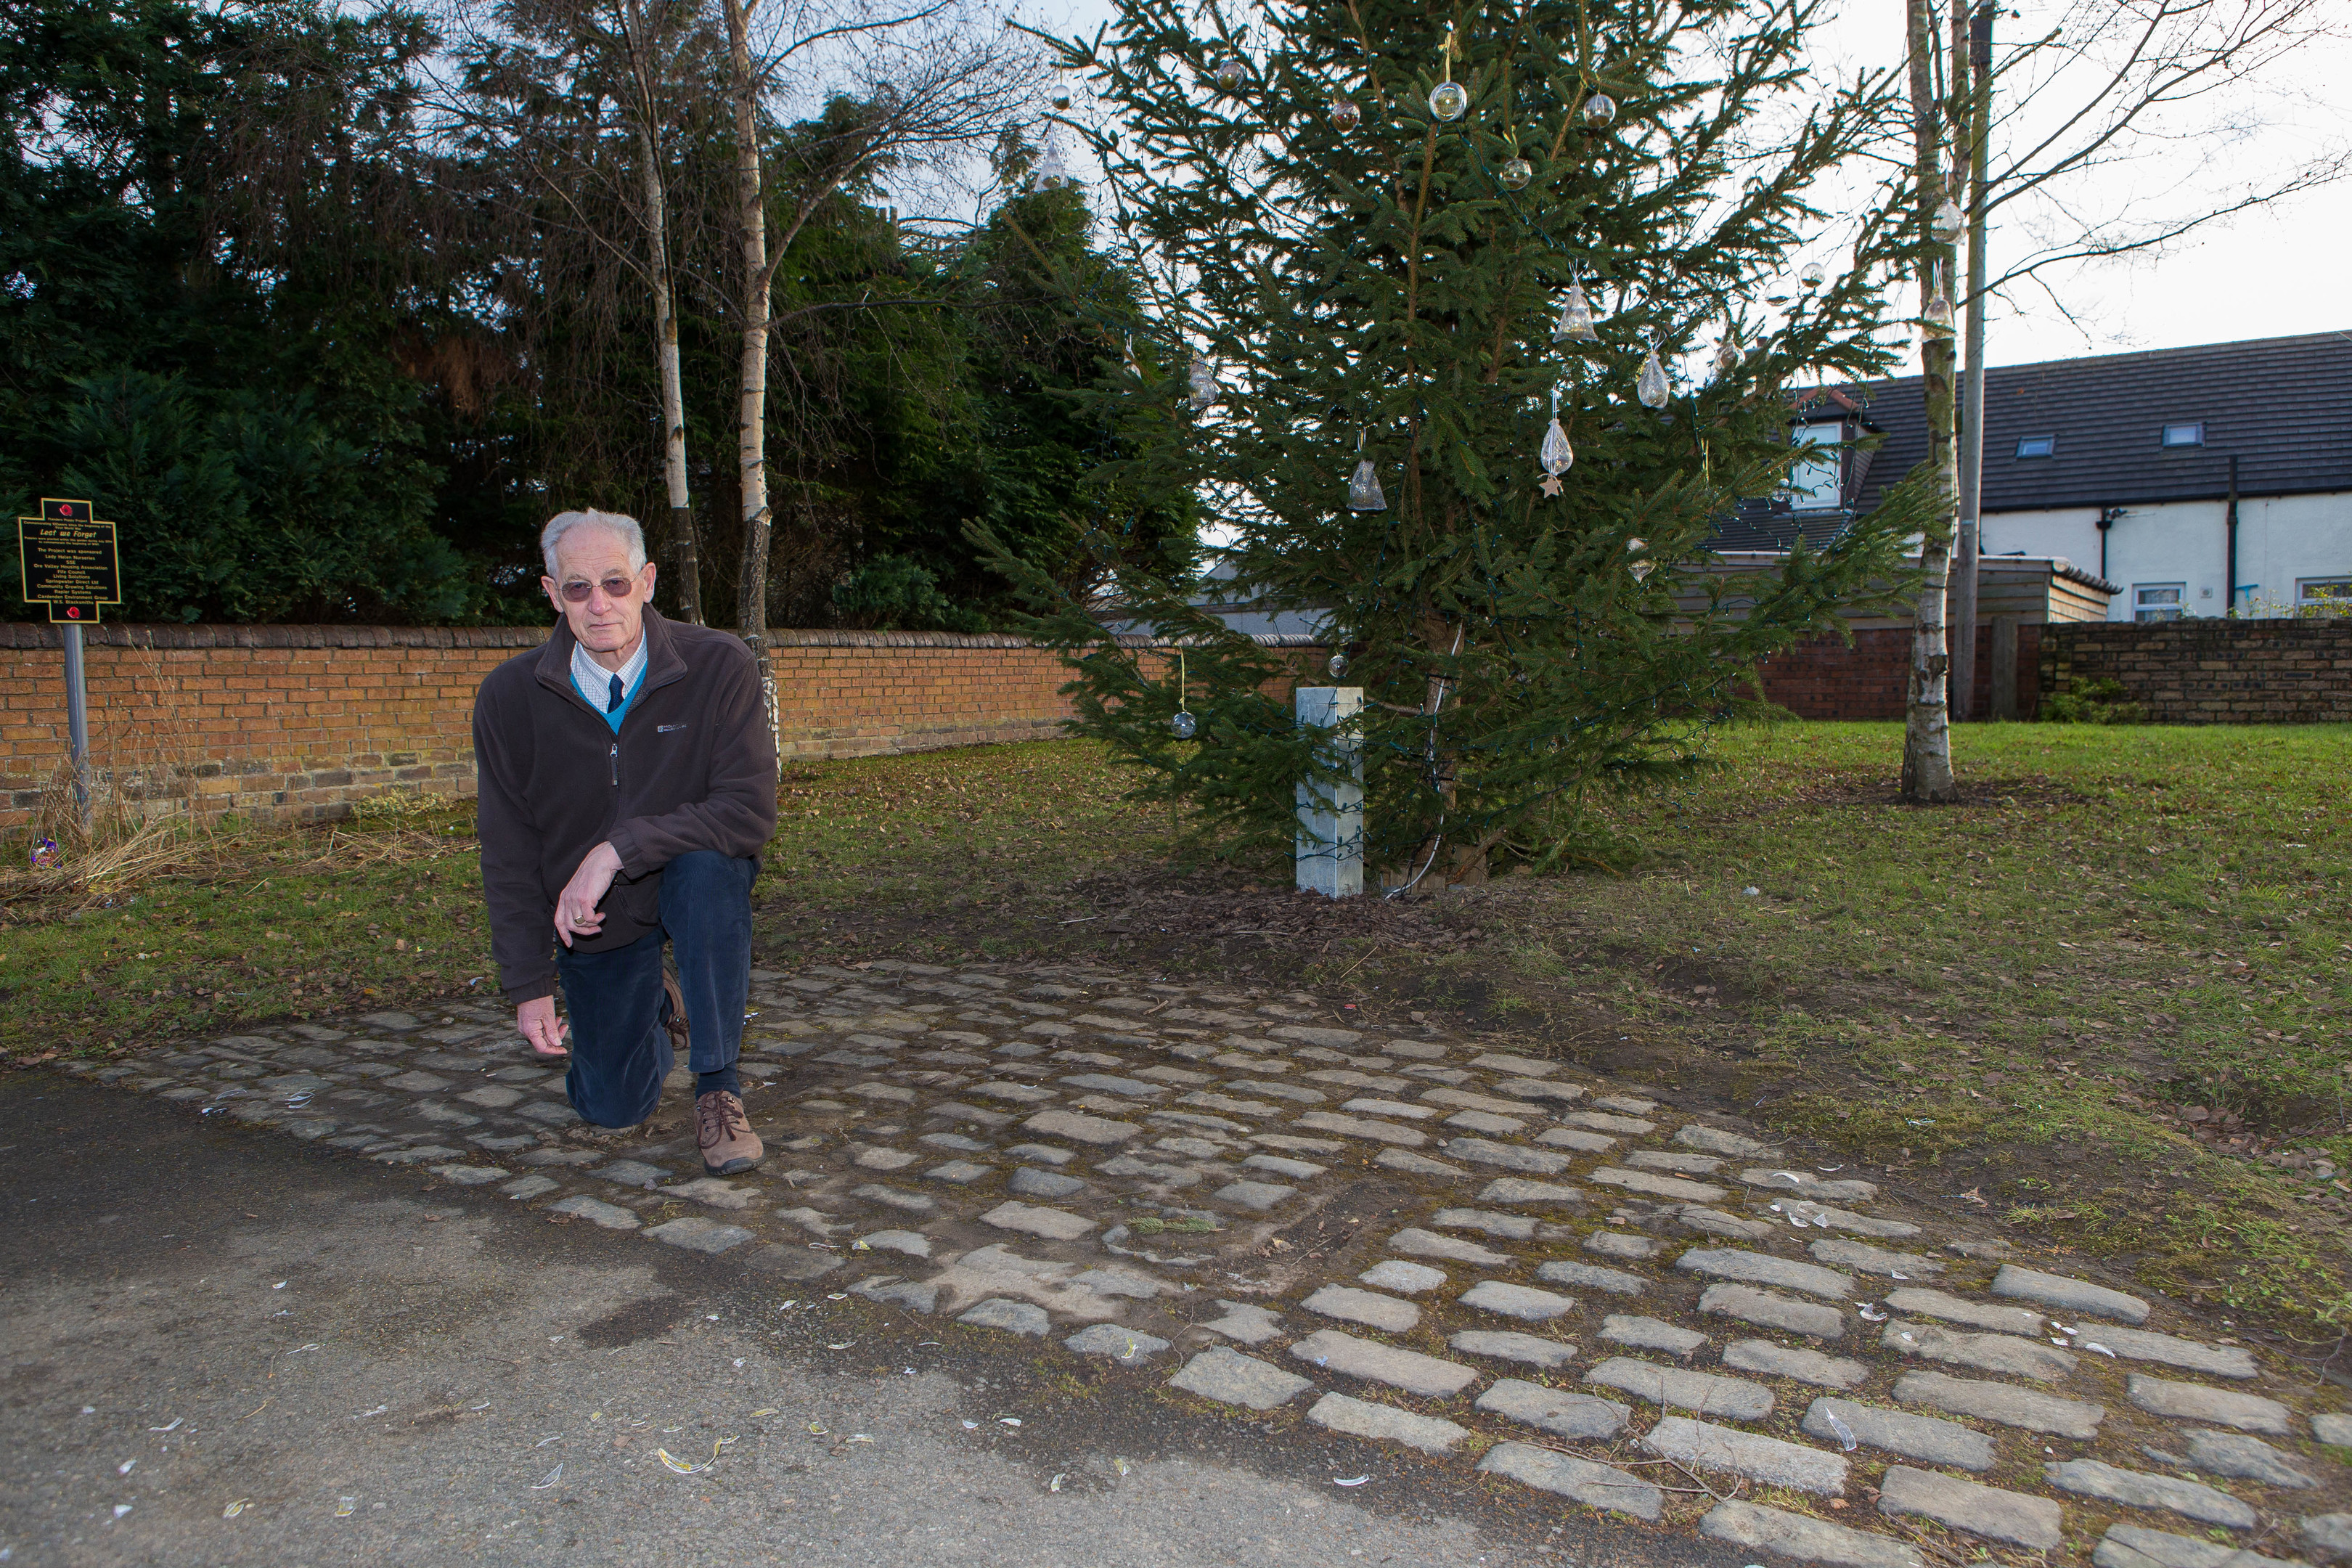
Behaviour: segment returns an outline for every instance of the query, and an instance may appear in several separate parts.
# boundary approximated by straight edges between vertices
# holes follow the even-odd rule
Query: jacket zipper
[[[618,783],[618,750],[617,740],[611,744],[608,755],[611,773],[611,783],[614,788],[617,790]]]

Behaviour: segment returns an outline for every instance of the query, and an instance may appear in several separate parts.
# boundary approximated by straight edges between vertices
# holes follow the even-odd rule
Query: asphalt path
[[[9,1564],[961,1564],[1081,1568],[1205,1564],[1559,1563],[1700,1568],[1742,1562],[1706,1542],[1633,1527],[1388,1447],[1338,1439],[1288,1417],[1258,1424],[1208,1413],[1162,1389],[1170,1369],[1087,1365],[1061,1350],[828,1297],[841,1279],[799,1283],[629,1235],[551,1223],[486,1190],[464,1190],[100,1087],[32,1071],[0,1079],[0,1561]]]

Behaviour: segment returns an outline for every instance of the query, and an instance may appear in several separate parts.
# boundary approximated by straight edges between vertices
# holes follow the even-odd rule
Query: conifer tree
[[[1901,342],[1882,327],[1882,291],[1915,241],[1898,216],[1907,174],[1893,171],[1862,216],[1831,220],[1818,193],[1900,121],[1891,78],[1828,83],[1808,71],[1803,41],[1814,7],[1749,0],[1281,0],[1228,13],[1215,1],[1122,0],[1097,37],[1060,42],[1061,62],[1103,109],[1064,118],[1090,142],[1108,177],[1095,199],[1157,291],[1158,338],[1125,340],[1096,411],[1133,443],[1121,474],[1139,494],[1192,485],[1244,580],[1272,602],[1324,616],[1344,666],[1307,679],[1363,687],[1368,858],[1392,884],[1419,876],[1475,880],[1507,863],[1590,853],[1594,791],[1688,769],[1760,658],[1836,624],[1835,605],[1885,587],[1919,509],[1906,487],[1822,549],[1799,548],[1781,570],[1727,576],[1707,548],[1719,520],[1784,484],[1797,389],[1881,372]],[[1143,770],[1142,795],[1182,801],[1227,844],[1289,843],[1296,784],[1326,763],[1267,687],[1286,665],[1185,603],[1185,586],[1126,571],[1129,611],[1185,649],[1181,664],[1110,637],[1071,603],[1038,623],[1073,662],[1080,723]],[[1835,241],[1843,265],[1790,278],[1800,249]]]

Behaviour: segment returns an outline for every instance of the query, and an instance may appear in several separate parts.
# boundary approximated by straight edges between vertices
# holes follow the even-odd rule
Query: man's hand
[[[555,1057],[568,1054],[569,1024],[558,1019],[552,995],[530,1000],[518,1006],[517,1028],[541,1057]]]
[[[621,868],[620,858],[608,843],[599,843],[586,855],[557,899],[553,918],[554,930],[566,947],[573,946],[573,936],[595,936],[604,918],[598,906]]]

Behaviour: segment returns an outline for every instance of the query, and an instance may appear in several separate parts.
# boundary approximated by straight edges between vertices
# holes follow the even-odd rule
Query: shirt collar
[[[571,669],[575,685],[601,705],[607,698],[612,677],[617,674],[622,680],[625,695],[634,690],[646,666],[648,639],[641,636],[636,649],[617,671],[605,669],[583,646],[575,641],[571,657]]]

